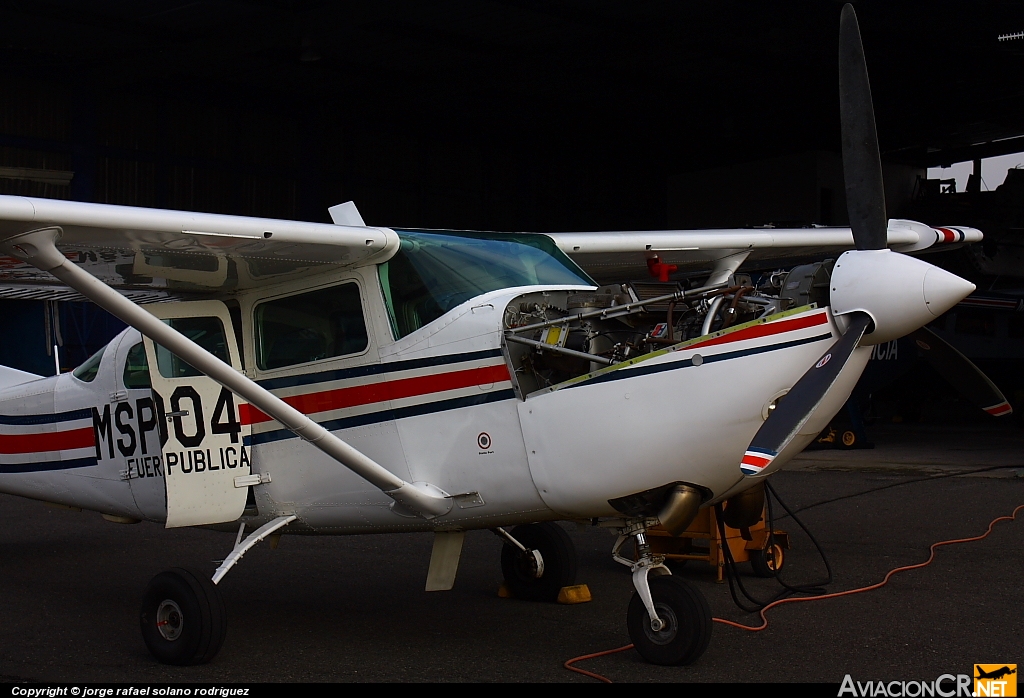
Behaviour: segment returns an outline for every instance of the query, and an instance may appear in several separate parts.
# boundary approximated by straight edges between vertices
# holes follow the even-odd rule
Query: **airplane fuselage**
[[[250,405],[239,405],[238,443],[208,441],[214,432],[232,428],[216,398],[176,400],[155,393],[137,371],[141,335],[129,328],[107,345],[92,376],[67,374],[21,384],[0,392],[0,491],[129,518],[163,522],[167,515],[164,475],[169,467],[197,481],[233,469],[260,475],[243,519],[255,524],[289,513],[299,517],[289,530],[332,534],[481,528],[552,519],[585,519],[617,515],[609,500],[678,481],[702,488],[710,504],[752,484],[737,469],[746,444],[768,416],[769,405],[787,391],[841,333],[828,309],[807,307],[696,339],[525,395],[516,379],[503,336],[503,310],[526,294],[574,292],[587,287],[519,287],[489,292],[468,300],[394,342],[372,267],[323,281],[322,288],[351,284],[359,290],[367,331],[365,346],[352,355],[275,369],[259,353],[258,306],[298,288],[296,284],[235,295],[245,374],[405,480],[430,483],[455,497],[450,513],[433,520],[407,515],[379,490]],[[871,351],[844,372],[842,382],[775,466],[803,448],[844,403]],[[177,432],[181,439],[160,444]]]

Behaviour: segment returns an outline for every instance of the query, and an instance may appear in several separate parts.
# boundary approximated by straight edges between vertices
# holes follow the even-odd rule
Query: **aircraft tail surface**
[[[0,390],[43,378],[44,377],[5,366],[0,365]]]

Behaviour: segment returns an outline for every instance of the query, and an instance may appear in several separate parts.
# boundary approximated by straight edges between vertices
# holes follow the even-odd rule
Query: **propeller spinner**
[[[917,330],[954,306],[976,288],[972,283],[927,263],[887,249],[887,225],[882,174],[868,74],[856,14],[852,5],[846,4],[841,13],[839,51],[840,101],[844,174],[850,222],[856,248],[838,258],[831,280],[830,306],[835,317],[845,319],[846,331],[805,374],[771,413],[747,448],[739,469],[747,477],[767,474],[773,461],[798,434],[831,389],[858,346],[882,343]],[[989,395],[994,387],[988,380]]]

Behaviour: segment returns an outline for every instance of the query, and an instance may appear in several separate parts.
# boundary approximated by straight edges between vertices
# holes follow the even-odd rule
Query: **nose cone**
[[[933,316],[938,317],[950,309],[976,289],[974,284],[958,276],[940,268],[932,266],[928,269],[923,282],[923,290],[926,307]]]
[[[886,250],[854,250],[845,252],[837,261],[832,276],[830,301],[834,315],[841,315],[855,311],[867,313],[874,320],[875,329],[861,340],[861,346],[881,343],[901,337],[929,323],[952,307],[975,289],[973,284],[953,274],[938,268],[920,259]]]

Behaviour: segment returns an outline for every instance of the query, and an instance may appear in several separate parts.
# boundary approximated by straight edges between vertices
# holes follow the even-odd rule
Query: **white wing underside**
[[[7,196],[0,196],[0,239],[45,227],[59,227],[63,233],[57,247],[69,258],[112,287],[126,291],[182,295],[220,293],[260,286],[294,277],[367,264],[389,257],[399,245],[396,233],[386,228],[326,224]],[[29,287],[54,284],[54,278],[12,257],[0,257],[0,285],[8,288],[8,297],[30,297]]]
[[[718,261],[746,253],[744,264],[748,268],[762,269],[785,267],[804,262],[834,257],[855,247],[851,229],[839,227],[812,227],[808,228],[774,228],[556,233],[548,234],[560,248],[597,280],[604,282],[641,278],[647,273],[647,260],[657,257],[662,263],[676,265],[681,270],[712,269]],[[971,228],[937,229],[912,221],[892,219],[888,224],[888,247],[900,252],[917,253],[937,245],[949,250],[953,245],[980,241],[983,237],[980,231]]]
[[[398,235],[389,228],[352,225],[363,222],[354,206],[333,207],[332,215],[340,224],[326,224],[7,196],[0,196],[0,240],[49,226],[63,230],[58,249],[96,277],[141,302],[169,297],[223,294],[303,276],[382,262],[398,251]],[[683,270],[712,269],[718,260],[746,253],[746,265],[763,268],[833,257],[854,246],[850,228],[802,228],[548,233],[557,246],[600,282],[646,278],[648,258],[656,257]],[[71,299],[77,294],[56,284],[52,276],[12,257],[0,257],[0,297]],[[939,243],[966,243],[982,240],[981,232],[968,228],[938,229],[910,221],[890,220],[887,244],[900,252],[918,252]]]

